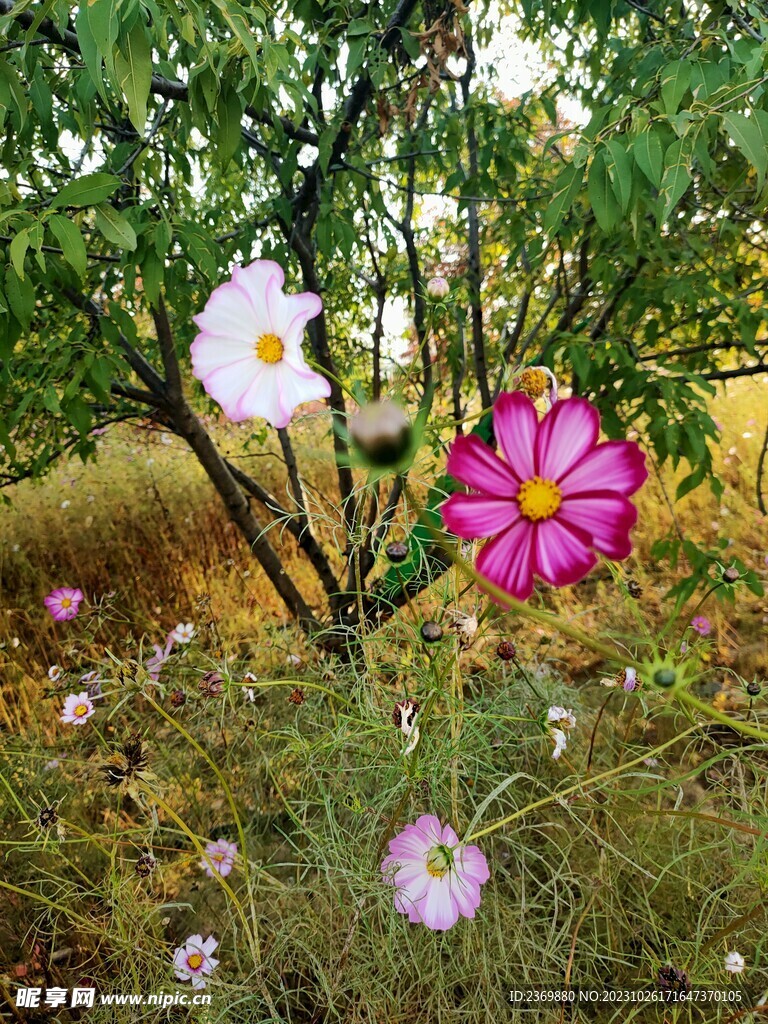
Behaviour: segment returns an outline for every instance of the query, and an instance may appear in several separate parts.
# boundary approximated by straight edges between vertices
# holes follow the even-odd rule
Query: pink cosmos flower
[[[521,392],[501,394],[494,408],[493,425],[503,459],[475,434],[456,438],[446,463],[449,474],[472,489],[472,494],[452,494],[441,509],[447,529],[465,539],[490,538],[475,562],[479,572],[521,601],[532,594],[534,573],[558,588],[579,581],[596,565],[598,552],[613,560],[625,559],[631,552],[630,531],[637,519],[637,511],[627,498],[646,480],[645,456],[635,442],[614,441],[598,444],[600,415],[588,401],[576,397],[556,402],[539,423],[533,402]]]
[[[231,873],[238,850],[237,844],[228,842],[225,838],[206,844],[205,852],[222,877],[226,877]],[[200,864],[210,878],[214,878],[215,874],[208,859],[201,859]]]
[[[710,634],[712,628],[710,620],[704,616],[696,616],[690,621],[691,628],[701,636],[706,636]]]
[[[306,323],[321,312],[322,302],[318,295],[308,292],[288,296],[283,293],[284,273],[278,264],[269,260],[257,260],[246,267],[235,267],[231,279],[213,290],[203,312],[192,318],[201,329],[191,346],[193,372],[210,396],[216,400],[230,419],[240,421],[256,416],[263,417],[278,429],[287,426],[296,407],[305,402],[328,397],[331,391],[329,382],[307,366],[302,352],[301,343]]]
[[[81,725],[85,723],[90,716],[95,712],[95,707],[87,692],[84,691],[79,694],[71,694],[66,697],[60,718],[61,721],[66,724]]]
[[[481,900],[480,887],[489,879],[487,860],[476,845],[462,846],[450,825],[441,826],[439,819],[432,815],[421,815],[413,825],[408,825],[388,843],[390,852],[382,861],[381,868],[385,880],[396,887],[394,900],[396,909],[403,914],[408,914],[411,923],[423,923],[432,930],[447,930],[456,923],[460,914],[472,919]]]
[[[55,621],[65,621],[73,619],[77,615],[80,603],[85,599],[81,589],[66,587],[61,587],[52,591],[45,597],[43,602]]]
[[[157,644],[152,644],[155,654],[146,661],[145,666],[149,676],[154,682],[158,681],[163,664],[167,661],[174,645],[174,639],[172,634],[169,634],[164,648]]]
[[[190,980],[194,989],[201,989],[206,987],[205,975],[210,975],[220,962],[211,955],[217,948],[219,943],[211,935],[204,941],[201,934],[195,934],[186,938],[184,946],[176,948],[174,959],[174,972],[176,977],[183,981]]]

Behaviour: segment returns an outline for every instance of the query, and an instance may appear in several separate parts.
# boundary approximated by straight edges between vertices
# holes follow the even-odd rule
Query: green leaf
[[[620,219],[621,209],[613,191],[606,161],[606,147],[601,147],[596,153],[590,166],[588,178],[588,197],[597,222],[601,229],[607,233],[611,232]]]
[[[606,165],[614,194],[620,205],[622,212],[626,212],[629,206],[632,189],[632,163],[631,158],[626,149],[618,139],[612,139],[606,143]]]
[[[124,215],[108,204],[104,203],[96,207],[95,213],[96,227],[107,240],[116,244],[128,251],[134,250],[137,245],[137,237],[134,229]]]
[[[114,62],[117,77],[128,104],[130,120],[140,135],[144,135],[147,116],[147,101],[151,87],[152,61],[150,42],[142,22],[137,20],[115,55]]]
[[[82,207],[94,205],[108,198],[117,188],[120,184],[120,180],[114,175],[103,172],[94,172],[69,182],[51,199],[50,208],[54,209],[71,206],[76,207]]]
[[[645,176],[657,189],[660,187],[664,168],[664,149],[660,135],[653,127],[650,127],[635,139],[633,145],[633,151],[636,163]]]
[[[763,129],[765,121],[761,123],[755,116],[749,117],[739,113],[730,112],[722,115],[722,122],[725,129],[741,153],[756,171],[758,179],[758,190],[762,188],[768,168],[768,135],[764,134]]]
[[[87,267],[87,256],[85,244],[77,225],[63,215],[55,214],[48,219],[47,224],[62,249],[64,258],[81,278],[84,275]]]
[[[219,93],[216,109],[218,126],[216,156],[220,160],[222,168],[226,168],[239,146],[241,138],[241,123],[242,109],[240,97],[235,90],[230,88]]]
[[[562,223],[581,187],[583,178],[583,168],[578,168],[573,164],[569,164],[560,173],[555,183],[554,192],[551,200],[547,206],[544,216],[544,229],[548,235],[556,234]]]
[[[16,273],[22,281],[25,279],[24,264],[26,253],[30,243],[29,233],[29,229],[25,228],[16,234],[10,244],[10,254],[11,262]]]
[[[669,64],[662,70],[660,79],[661,89],[661,96],[665,112],[669,115],[677,113],[680,103],[690,84],[692,68],[690,62],[683,60],[678,60]]]
[[[693,144],[689,137],[685,137],[674,142],[670,145],[665,155],[665,168],[659,192],[659,225],[663,224],[684,194],[692,181],[690,165]]]
[[[28,330],[34,311],[35,303],[34,288],[28,276],[21,280],[13,269],[9,268],[5,282],[7,298],[12,312],[24,330]]]

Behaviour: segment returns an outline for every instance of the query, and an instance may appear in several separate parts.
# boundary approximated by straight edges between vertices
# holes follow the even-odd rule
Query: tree
[[[382,615],[446,565],[426,526],[415,529],[410,563],[370,585],[373,567],[403,493],[407,470],[374,485],[351,462],[346,429],[350,391],[360,402],[392,390],[416,406],[436,451],[467,415],[486,409],[521,364],[547,364],[600,406],[609,436],[633,424],[658,462],[684,460],[692,467],[677,496],[713,477],[707,442],[717,435],[706,405],[715,381],[768,371],[763,302],[768,121],[764,73],[768,16],[757,3],[736,11],[723,1],[699,10],[659,0],[565,0],[556,4],[400,0],[351,6],[338,0],[176,5],[169,0],[46,6],[0,0],[0,114],[5,130],[0,202],[5,259],[0,270],[0,430],[5,484],[41,474],[62,454],[94,455],[94,427],[147,414],[188,442],[290,613],[307,629],[354,627],[360,612]],[[188,373],[192,318],[231,265],[262,254],[281,262],[296,287],[323,294],[324,310],[308,327],[312,359],[329,380],[338,516],[349,541],[340,559],[314,532],[289,429],[278,431],[293,500],[290,509],[221,452],[199,415],[204,399]],[[513,101],[477,57],[502,23],[537,41],[551,62],[551,82]],[[414,367],[387,371],[382,360],[383,308],[394,296],[407,299],[413,320]],[[328,598],[324,608],[311,607],[284,570],[269,528],[277,524],[290,530]],[[452,280],[451,306],[434,316],[425,291],[426,277],[440,269]],[[693,570],[679,596],[689,596],[716,554],[684,545]],[[566,122],[557,104],[563,94],[579,99],[590,118],[584,129]],[[429,497],[433,511],[452,484],[441,477]],[[431,215],[426,198],[439,199],[440,218]],[[488,415],[475,428],[490,431]]]

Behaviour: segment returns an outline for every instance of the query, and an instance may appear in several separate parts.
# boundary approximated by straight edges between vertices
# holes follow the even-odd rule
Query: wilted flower
[[[544,397],[546,409],[550,409],[558,399],[558,387],[556,377],[550,369],[544,366],[535,366],[524,369],[515,382],[517,389],[522,392],[533,401]]]
[[[597,564],[597,551],[615,561],[628,557],[632,547],[629,532],[637,520],[637,511],[627,498],[646,480],[645,456],[635,442],[615,441],[597,444],[600,420],[596,408],[581,397],[557,402],[539,424],[534,404],[522,393],[501,394],[493,410],[494,432],[506,462],[475,434],[456,438],[447,461],[447,473],[474,490],[470,494],[454,493],[441,508],[446,528],[463,538],[491,538],[478,557],[475,568],[493,583],[522,601],[532,594],[534,573],[558,588],[579,581]]]
[[[667,965],[659,968],[657,972],[659,988],[663,991],[669,992],[681,995],[686,994],[690,991],[690,983],[686,972],[679,969],[671,965]]]
[[[639,687],[640,684],[637,675],[636,669],[632,667],[627,667],[620,670],[614,677],[604,678],[601,681],[602,685],[608,687],[617,687],[621,686],[626,692],[632,692]]]
[[[738,951],[731,951],[725,956],[724,963],[725,970],[733,974],[738,974],[743,972],[745,968],[745,959]]]
[[[215,878],[214,866],[222,877],[228,876],[232,870],[238,850],[237,842],[229,842],[225,839],[220,839],[214,842],[207,843],[205,849],[206,856],[213,862],[213,868],[206,857],[199,864],[210,878]]]
[[[635,599],[639,599],[642,595],[643,591],[641,585],[634,579],[629,579],[626,584],[629,595]]]
[[[119,746],[100,768],[108,785],[112,787],[123,787],[132,795],[136,779],[147,781],[154,777],[148,767],[148,756],[143,746],[143,741],[137,733],[133,733],[125,743]]]
[[[422,815],[389,842],[389,853],[382,862],[381,868],[385,881],[395,886],[395,908],[402,914],[407,914],[411,923],[424,923],[429,929],[445,931],[456,923],[460,915],[473,919],[481,899],[480,886],[489,879],[487,860],[476,845],[462,846],[450,825],[441,826],[439,819],[432,815]]]
[[[419,729],[415,722],[416,717],[420,709],[420,703],[412,699],[406,699],[395,704],[392,716],[394,724],[399,728],[408,741],[404,750],[405,755],[412,753],[418,743],[420,736]]]
[[[96,711],[92,701],[87,692],[84,691],[78,694],[71,694],[66,697],[63,707],[63,712],[59,719],[66,724],[81,725],[85,723],[90,716]]]
[[[52,665],[48,670],[48,677],[50,681],[55,682],[61,677],[63,669],[58,665]]]
[[[58,823],[59,818],[57,810],[53,805],[42,809],[39,813],[37,819],[37,823],[41,830],[48,830]]]
[[[219,960],[212,957],[212,953],[217,949],[219,943],[211,936],[204,941],[201,934],[197,934],[187,937],[184,946],[176,948],[174,958],[174,972],[176,977],[183,981],[190,980],[194,989],[201,989],[206,987],[205,975],[210,975],[219,964]]]
[[[515,659],[516,655],[516,647],[511,641],[503,640],[497,645],[497,654],[500,659],[504,661],[510,661]]]
[[[454,620],[450,627],[457,635],[460,645],[465,650],[471,646],[479,626],[477,617],[463,612],[457,609],[449,609],[449,614],[451,614]]]
[[[199,691],[206,697],[217,697],[223,692],[224,686],[224,679],[218,671],[213,670],[206,673],[200,680],[198,684]]]
[[[576,719],[572,709],[566,709],[560,706],[552,706],[548,709],[547,716],[547,720],[561,729],[568,731],[576,725]]]
[[[64,621],[71,620],[77,615],[80,603],[85,599],[83,593],[79,588],[61,587],[52,591],[45,597],[43,602],[55,621]]]
[[[171,704],[174,708],[178,708],[182,706],[186,703],[186,695],[184,690],[178,688],[171,691],[169,698]]]
[[[157,863],[154,857],[149,854],[142,854],[137,860],[135,866],[135,871],[140,878],[144,878],[149,877],[155,869]]]
[[[310,292],[288,295],[283,294],[284,272],[278,264],[269,260],[257,260],[246,267],[234,267],[231,280],[218,286],[210,296],[203,312],[192,318],[201,329],[190,349],[194,374],[231,420],[240,421],[254,417],[262,417],[279,429],[288,425],[297,406],[308,401],[326,398],[331,394],[330,383],[307,365],[301,347],[307,321],[321,314],[322,302],[319,296]]]
[[[550,734],[555,743],[555,747],[552,754],[553,759],[558,760],[567,746],[567,736],[561,729],[557,728],[550,729]]]
[[[304,691],[299,687],[294,687],[289,695],[288,700],[291,703],[297,706],[302,706],[306,699]]]
[[[706,617],[701,615],[695,617],[691,620],[690,627],[701,636],[708,636],[712,628],[710,620]]]
[[[440,276],[436,276],[427,281],[426,289],[428,296],[432,299],[437,300],[441,300],[447,297],[450,292],[450,285],[446,278]]]
[[[195,635],[196,630],[193,623],[180,623],[169,633],[169,639],[177,643],[186,644],[190,642]]]
[[[96,670],[94,670],[84,674],[79,680],[80,684],[85,684],[87,693],[92,699],[96,699],[102,695],[101,690],[101,686],[103,681]]]

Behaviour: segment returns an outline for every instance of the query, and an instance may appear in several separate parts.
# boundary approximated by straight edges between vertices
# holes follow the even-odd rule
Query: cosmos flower
[[[87,692],[84,691],[79,694],[71,694],[66,697],[60,718],[61,721],[66,724],[81,725],[85,723],[90,716],[96,711],[93,703]]]
[[[231,873],[238,850],[237,844],[228,842],[225,838],[206,844],[205,851],[208,857],[223,878]],[[202,859],[199,864],[210,878],[215,878],[215,873],[213,868],[207,859]]]
[[[85,599],[81,589],[66,587],[61,587],[52,591],[45,597],[43,602],[55,621],[65,621],[73,619],[78,613],[79,604]]]
[[[322,300],[312,292],[289,295],[283,294],[284,272],[278,264],[269,260],[257,260],[246,267],[235,267],[230,280],[218,286],[210,296],[203,312],[192,318],[201,330],[191,346],[193,372],[210,396],[216,400],[230,419],[238,421],[261,416],[278,428],[287,427],[297,406],[305,402],[330,397],[330,383],[307,365],[300,347],[307,322],[322,311]]]
[[[174,641],[173,634],[169,634],[164,648],[157,644],[152,645],[155,653],[145,662],[145,667],[151,680],[158,682],[162,666],[168,659],[174,645]],[[185,628],[185,624],[180,624],[175,628],[178,630],[180,626]],[[190,637],[194,634],[194,629]]]
[[[745,968],[745,959],[738,951],[731,951],[725,956],[724,963],[725,970],[733,974],[738,974],[743,972]]]
[[[550,731],[550,737],[555,741],[555,746],[552,755],[553,760],[558,760],[566,748],[567,746],[567,737],[565,732],[558,728],[552,728]]]
[[[487,860],[476,845],[462,846],[450,825],[441,826],[439,819],[432,815],[422,815],[389,842],[389,853],[382,862],[381,868],[385,881],[395,886],[395,907],[401,914],[407,914],[412,923],[423,923],[432,930],[445,931],[456,923],[460,915],[473,919],[481,899],[480,886],[489,879]]]
[[[552,706],[548,709],[547,716],[547,720],[558,728],[567,731],[576,726],[576,718],[571,709],[566,709],[560,706]]]
[[[183,946],[176,949],[173,962],[175,976],[182,981],[190,980],[194,989],[202,989],[206,987],[205,975],[210,975],[220,962],[211,956],[220,943],[211,936],[204,941],[201,934],[194,934],[187,938]]]
[[[712,628],[710,620],[706,617],[701,615],[695,617],[691,620],[690,627],[701,636],[706,636],[710,634]]]
[[[195,635],[194,623],[180,623],[172,630],[168,636],[168,640],[182,644],[186,644],[190,642]]]
[[[55,682],[61,677],[62,673],[62,668],[58,665],[52,665],[48,670],[48,677],[50,681]]]
[[[434,300],[441,300],[446,298],[450,292],[450,285],[446,278],[439,276],[435,276],[428,281],[426,287],[427,293],[430,298]]]
[[[441,508],[445,525],[453,533],[466,539],[491,538],[477,557],[476,569],[492,582],[521,601],[532,594],[534,573],[557,588],[578,582],[596,565],[598,552],[613,560],[625,559],[631,552],[630,531],[637,519],[637,511],[627,498],[647,479],[644,455],[635,442],[613,441],[597,444],[600,424],[598,411],[585,399],[572,398],[557,402],[539,423],[535,407],[526,394],[502,393],[493,409],[494,432],[505,461],[475,434],[457,437],[446,462],[449,474],[472,489],[472,494],[453,493]]]
[[[546,410],[550,409],[558,399],[558,384],[555,375],[547,366],[531,366],[525,368],[516,379],[515,384],[516,389],[528,396],[533,402],[543,397]]]

